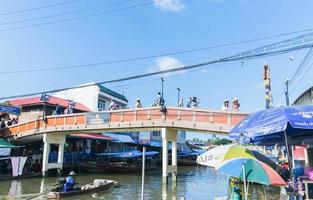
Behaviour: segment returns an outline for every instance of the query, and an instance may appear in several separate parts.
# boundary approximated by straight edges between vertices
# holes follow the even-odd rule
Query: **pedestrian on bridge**
[[[117,106],[114,100],[112,98],[109,106],[109,110],[116,110],[117,108]]]
[[[239,111],[240,104],[238,99],[239,98],[235,97],[232,103],[232,110],[235,111]]]
[[[184,107],[184,105],[183,98],[180,98],[178,103],[178,107]]]
[[[54,113],[53,111],[53,115],[61,115],[62,113],[62,108],[58,105],[60,104],[56,104],[56,107]]]
[[[193,97],[192,100],[192,108],[198,108],[198,106],[200,103],[199,99],[197,97]]]
[[[138,108],[142,108],[141,100],[138,98],[136,99],[136,103],[135,107]]]
[[[192,97],[189,97],[189,100],[187,104],[187,107],[190,108],[192,107]]]
[[[225,100],[222,106],[221,110],[224,111],[229,111],[229,101],[227,100]]]
[[[151,105],[154,106],[162,106],[166,103],[165,102],[160,92],[157,92],[157,98],[153,104]]]

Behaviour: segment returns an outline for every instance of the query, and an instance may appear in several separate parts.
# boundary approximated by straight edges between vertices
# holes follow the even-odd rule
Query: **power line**
[[[37,10],[43,9],[46,8],[54,7],[63,5],[68,4],[74,3],[79,1],[81,0],[72,0],[68,1],[57,3],[51,4],[37,7],[25,9],[12,11],[7,12],[3,13],[0,13],[0,16],[9,15],[21,13]]]
[[[86,9],[82,9],[68,12],[64,12],[62,13],[49,15],[38,17],[24,19],[0,23],[0,25],[6,25],[19,23],[23,23],[32,21],[36,21],[46,19],[58,17],[69,15],[71,15],[79,13],[88,11],[95,10],[104,9],[98,6],[96,7]],[[131,0],[121,0],[123,1],[113,2],[115,3],[105,4],[108,5],[115,5],[130,2],[128,1],[133,1]]]
[[[83,68],[92,67],[111,64],[123,63],[149,59],[166,56],[170,56],[184,54],[213,49],[237,45],[254,42],[269,39],[285,36],[312,31],[313,29],[312,27],[311,29],[307,29],[298,31],[291,32],[268,36],[237,42],[226,43],[218,45],[192,49],[187,50],[183,50],[165,53],[151,55],[143,56],[132,58],[128,58],[109,61],[105,61],[101,62],[85,64],[74,65],[64,66],[60,66],[47,68],[29,69],[30,67],[26,70],[4,71],[0,72],[0,76],[2,74],[17,74],[22,73],[41,72],[52,71],[70,69]],[[305,35],[299,36],[300,38],[309,35],[313,33],[309,33]]]
[[[293,85],[295,86],[292,88],[290,93],[296,90],[296,89],[304,79],[308,73],[312,68],[313,64],[311,64],[306,70],[303,74],[301,78],[297,80],[299,81]]]
[[[297,69],[289,81],[289,87],[293,85],[295,80],[296,80],[297,77],[309,62],[313,55],[313,48],[310,48],[306,55]],[[282,98],[285,93],[285,88],[283,88],[279,94],[279,97],[276,99],[279,99],[281,104],[281,102],[284,100]],[[297,83],[293,89],[294,90],[297,86],[302,80],[303,79],[299,79],[298,83]],[[290,94],[292,90],[290,90],[289,93]]]
[[[307,64],[309,62],[313,55],[313,48],[310,48],[308,52],[303,60],[300,65],[297,69],[295,73],[293,75],[289,82],[289,84],[292,84],[293,80],[294,81],[301,70],[303,70],[303,69]]]
[[[263,47],[269,47],[272,45],[268,45],[256,49],[233,55],[234,56],[223,57],[223,58],[205,62],[192,65],[184,66],[176,68],[164,70],[148,73],[142,74],[121,78],[100,82],[93,84],[77,86],[47,91],[43,93],[53,93],[65,90],[80,88],[87,87],[91,85],[100,84],[106,84],[119,82],[132,80],[146,77],[151,76],[169,73],[198,68],[203,66],[210,65],[218,63],[224,63],[233,61],[244,60],[254,59],[266,56],[271,56],[278,55],[307,48],[313,48],[313,43],[311,43],[300,45],[298,39],[302,38],[297,36],[293,42],[298,46],[291,46],[281,50],[278,48],[275,50],[271,49],[271,51],[265,50],[267,49]],[[23,95],[10,96],[6,97],[1,97],[0,100],[10,99],[14,98],[30,96],[38,95],[44,92],[37,92]],[[282,43],[289,42],[293,40],[291,39],[282,41]],[[263,52],[260,52],[260,49],[263,49]],[[283,43],[280,45],[284,47]],[[279,43],[273,43],[276,45]],[[306,40],[301,39],[304,41]]]
[[[137,4],[130,6],[127,7],[114,9],[100,12],[89,14],[87,15],[74,17],[65,19],[57,20],[49,22],[39,23],[30,25],[26,25],[8,28],[0,29],[0,32],[10,31],[14,30],[18,30],[22,29],[31,28],[35,27],[48,25],[61,23],[71,21],[82,19],[95,16],[107,14],[111,13],[118,12],[131,9],[136,8],[142,7],[150,5],[154,3],[154,1],[149,1],[149,2],[138,4]],[[162,1],[164,0],[160,0],[158,1]]]

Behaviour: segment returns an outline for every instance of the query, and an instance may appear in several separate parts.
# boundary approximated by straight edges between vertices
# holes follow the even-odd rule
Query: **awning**
[[[149,145],[153,147],[162,147],[162,142],[161,141],[157,141],[151,140]]]
[[[102,135],[110,137],[114,139],[112,142],[121,143],[130,143],[135,144],[134,140],[132,139],[130,135],[123,133],[105,133]]]
[[[16,146],[10,143],[6,140],[4,139],[0,139],[0,148],[17,148],[22,146]]]
[[[113,157],[120,158],[129,158],[142,157],[143,153],[137,150],[133,150],[133,151],[122,153],[124,154],[117,155]],[[145,156],[152,156],[157,155],[160,153],[156,151],[147,151],[146,153],[145,151]]]
[[[7,113],[11,114],[20,115],[21,111],[21,108],[20,107],[8,106],[4,105],[0,105],[0,113]]]
[[[114,138],[100,134],[70,134],[70,137],[73,138],[89,139],[98,140],[114,140]]]

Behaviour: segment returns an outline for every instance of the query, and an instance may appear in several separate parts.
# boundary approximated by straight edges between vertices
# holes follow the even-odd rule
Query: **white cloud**
[[[155,70],[152,71],[162,71],[177,68],[184,66],[184,64],[182,62],[175,58],[168,56],[163,57],[157,58],[156,63],[157,66]],[[179,71],[174,74],[180,73],[184,73],[184,71]]]
[[[209,71],[206,69],[201,69],[201,73],[203,74],[207,74]]]
[[[159,8],[163,10],[175,11],[176,12],[180,11],[184,9],[185,9],[185,5],[180,1],[182,0],[154,0],[154,5]]]

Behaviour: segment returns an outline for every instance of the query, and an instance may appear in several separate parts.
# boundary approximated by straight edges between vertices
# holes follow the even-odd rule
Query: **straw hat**
[[[78,175],[73,171],[72,170],[69,174],[69,176],[73,176]]]

